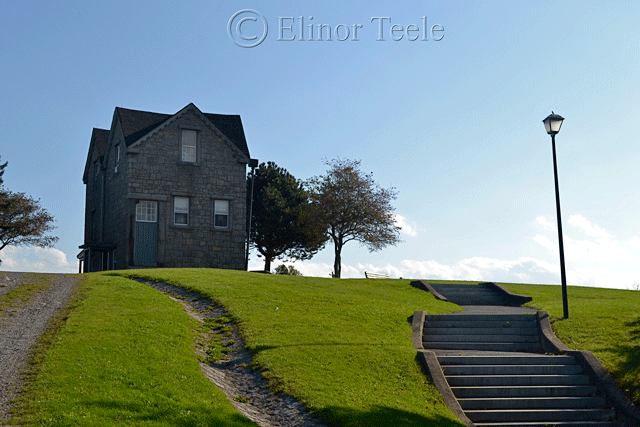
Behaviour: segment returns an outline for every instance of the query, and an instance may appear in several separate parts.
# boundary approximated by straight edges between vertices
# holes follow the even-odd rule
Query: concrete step
[[[449,376],[445,378],[451,387],[477,387],[500,386],[572,386],[589,385],[589,379],[588,375],[580,374],[574,375],[535,375],[531,376],[517,375],[495,375],[491,376],[481,375],[471,375]]]
[[[459,334],[450,334],[446,335],[423,335],[423,342],[468,342],[472,343],[479,342],[490,342],[513,343],[535,343],[539,342],[539,337],[536,335],[512,335],[502,334],[498,335],[480,334],[465,335]]]
[[[503,296],[492,291],[488,290],[479,290],[475,291],[462,291],[464,292],[456,291],[444,291],[440,294],[448,298],[460,297],[475,296],[483,298],[493,298],[502,299]]]
[[[440,364],[445,365],[468,365],[472,364],[489,365],[508,365],[513,364],[518,365],[533,364],[531,365],[550,364],[561,364],[559,365],[575,364],[575,358],[572,356],[562,355],[556,356],[531,354],[529,355],[491,355],[487,356],[477,355],[470,356],[456,355],[443,355],[437,357]]]
[[[474,296],[456,297],[450,297],[446,296],[447,300],[452,303],[463,306],[501,306],[506,304],[505,300],[501,299],[494,298],[472,297]]]
[[[474,334],[499,335],[538,335],[538,331],[537,327],[521,328],[466,328],[462,327],[458,328],[434,328],[431,327],[423,329],[423,335],[434,335],[457,334],[465,335]]]
[[[583,421],[612,420],[615,416],[614,410],[609,409],[560,409],[540,410],[536,409],[524,410],[477,410],[465,411],[465,415],[474,422],[510,422],[514,421],[523,422],[542,421],[552,425],[556,422],[561,421]]]
[[[470,293],[443,293],[442,295],[450,301],[458,299],[469,299],[476,298],[486,300],[495,300],[502,301],[504,300],[502,296],[491,293],[474,293],[468,292]],[[486,304],[489,305],[495,305],[493,304]]]
[[[464,411],[471,410],[487,410],[520,409],[578,409],[603,407],[606,403],[604,397],[547,397],[543,398],[533,397],[503,398],[498,399],[486,398],[472,398],[458,399],[461,406]]]
[[[425,315],[425,321],[437,320],[458,321],[462,320],[467,322],[484,321],[501,321],[505,322],[514,321],[527,321],[536,320],[535,314],[481,314],[477,315],[473,314],[460,314],[452,313],[454,314],[434,315]]]
[[[449,328],[453,329],[460,328],[502,328],[506,329],[523,328],[532,328],[537,330],[538,326],[535,317],[525,321],[515,320],[517,321],[487,320],[484,321],[480,320],[455,320],[449,319],[444,316],[437,320],[426,320],[424,328]]]
[[[543,353],[542,348],[539,342],[533,343],[503,343],[498,342],[494,343],[488,342],[423,342],[423,348],[437,350],[468,350],[487,351],[520,352]]]
[[[520,397],[574,397],[589,396],[598,392],[596,386],[588,385],[572,386],[563,385],[561,386],[490,386],[468,387],[450,387],[457,399],[472,398],[497,398]]]
[[[495,423],[473,423],[477,427],[623,427],[623,424],[615,421],[562,421],[560,422],[555,422],[551,424],[544,422],[517,422]]]
[[[475,296],[487,298],[503,298],[503,296],[492,291],[488,290],[476,290],[472,291],[444,291],[440,294],[448,298],[453,297],[458,297]]]
[[[458,284],[436,283],[431,283],[431,285],[435,289],[450,289],[471,288],[478,288],[487,289],[487,287],[483,285],[475,284]]]
[[[445,376],[466,375],[574,375],[583,373],[580,365],[572,364],[574,365],[443,365],[443,368]]]

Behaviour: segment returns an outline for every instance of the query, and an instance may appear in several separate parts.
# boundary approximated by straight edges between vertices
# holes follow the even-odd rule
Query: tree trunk
[[[341,245],[340,245],[336,243],[334,245],[335,258],[334,263],[334,278],[340,278],[341,276]]]
[[[272,258],[268,256],[265,256],[265,262],[264,271],[266,272],[270,272],[271,270],[271,264]]]

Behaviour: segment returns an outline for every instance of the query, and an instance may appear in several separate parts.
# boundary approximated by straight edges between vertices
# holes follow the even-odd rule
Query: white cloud
[[[640,274],[636,273],[640,268],[640,237],[634,236],[626,241],[620,239],[590,221],[582,215],[571,215],[568,224],[572,227],[567,227],[564,231],[565,266],[567,271],[567,281],[569,285],[627,288],[639,281]],[[538,218],[537,222],[547,233],[534,235],[533,240],[548,250],[549,255],[554,257],[552,261],[559,264],[559,250],[555,226],[551,231],[545,224],[550,221]]]
[[[634,236],[626,243],[628,244],[632,247],[636,249],[640,249],[640,237],[636,236]]]
[[[399,215],[395,215],[395,221],[397,226],[401,227],[401,233],[407,235],[411,237],[416,237],[418,233],[419,229],[415,222],[408,222],[404,216]]]
[[[78,273],[78,266],[77,262],[69,261],[65,253],[55,248],[25,247],[6,246],[0,253],[0,258],[2,261],[0,268],[7,271],[32,272],[69,273]]]
[[[534,241],[540,245],[548,250],[553,251],[553,250],[557,251],[558,249],[558,244],[557,240],[551,240],[548,236],[539,234],[538,234],[533,237]]]
[[[543,230],[555,230],[557,225],[543,216],[539,216],[536,218],[536,222],[543,227]]]
[[[569,219],[569,224],[579,229],[584,232],[587,236],[600,238],[607,239],[614,237],[596,225],[594,225],[583,216],[581,215],[571,215]]]

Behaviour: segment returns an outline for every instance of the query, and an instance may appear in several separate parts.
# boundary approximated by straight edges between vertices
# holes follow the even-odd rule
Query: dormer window
[[[197,162],[197,132],[193,130],[182,130],[182,143],[181,141],[182,161],[184,162]]]

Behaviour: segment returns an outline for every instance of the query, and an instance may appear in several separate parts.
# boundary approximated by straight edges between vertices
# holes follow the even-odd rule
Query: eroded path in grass
[[[326,427],[320,421],[310,416],[304,405],[292,397],[283,393],[274,394],[268,383],[260,372],[251,368],[252,358],[251,353],[244,349],[244,341],[234,326],[231,331],[232,344],[228,346],[230,350],[222,360],[208,363],[200,363],[201,368],[206,377],[225,393],[227,397],[238,411],[262,427]],[[166,283],[162,283],[141,279],[135,279],[140,282],[147,284],[164,293],[183,304],[187,312],[198,321],[202,322],[208,319],[214,319],[224,315],[225,311],[223,307],[215,306],[212,301],[204,298],[200,294]]]
[[[44,275],[38,275],[26,273],[10,273],[0,272],[0,422],[10,418],[10,401],[22,387],[21,371],[28,362],[30,350],[38,338],[45,330],[50,319],[67,301],[73,288],[80,280],[78,276],[56,274]]]

